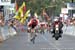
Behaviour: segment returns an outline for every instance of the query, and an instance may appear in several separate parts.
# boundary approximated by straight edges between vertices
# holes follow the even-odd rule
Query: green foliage
[[[65,3],[70,2],[72,2],[72,0],[17,0],[20,7],[23,1],[27,2],[26,3],[26,5],[27,9],[31,9],[32,15],[34,12],[38,12],[36,13],[41,14],[43,8],[44,9],[45,8],[48,13],[48,14],[53,15],[58,15],[59,14],[62,7],[66,7]],[[75,0],[73,0],[74,1],[75,3]]]

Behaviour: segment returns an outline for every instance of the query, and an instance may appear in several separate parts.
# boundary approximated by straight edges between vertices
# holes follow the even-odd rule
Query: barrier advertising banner
[[[67,14],[68,13],[68,9],[66,8],[61,8],[61,13],[63,14]]]

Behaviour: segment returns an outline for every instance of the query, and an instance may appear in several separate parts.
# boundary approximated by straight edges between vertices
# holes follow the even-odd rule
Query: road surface
[[[19,32],[18,35],[17,35],[13,37],[11,37],[7,40],[2,43],[0,43],[0,50],[75,50],[75,37],[73,36],[67,35],[63,35],[62,39],[61,37],[57,42],[54,38],[53,39],[51,34],[46,32],[44,35],[38,34],[38,35],[35,41],[35,44],[32,43],[28,41],[28,34],[25,32]]]

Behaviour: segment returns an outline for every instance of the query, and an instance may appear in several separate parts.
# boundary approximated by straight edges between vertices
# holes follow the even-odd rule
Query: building
[[[69,16],[73,17],[73,14],[75,14],[75,3],[67,3],[67,7]]]
[[[14,10],[15,4],[16,3],[11,3],[11,0],[0,0],[0,12],[4,13],[2,14],[5,19],[6,20],[10,19],[12,16]]]
[[[61,12],[60,16],[63,17],[66,15],[69,17],[71,17],[75,16],[75,3],[67,3],[66,5],[68,6],[65,8],[61,8]],[[62,15],[61,16],[61,14],[62,14]]]

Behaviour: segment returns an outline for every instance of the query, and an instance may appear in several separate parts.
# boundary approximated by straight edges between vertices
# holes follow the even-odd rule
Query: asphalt
[[[31,43],[33,42],[28,41],[28,33],[27,32],[23,32],[19,31],[19,33],[15,36],[11,37],[7,40],[2,43],[0,43],[0,50],[75,50],[75,36],[70,35],[66,35],[64,34],[61,36],[63,37],[56,41],[53,37],[52,39],[52,34],[51,33],[45,32],[45,34],[44,35],[38,34],[38,35],[35,40],[35,44]],[[65,32],[64,31],[64,33],[65,33]]]

